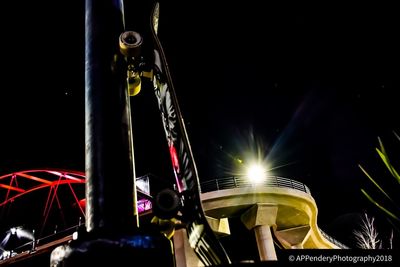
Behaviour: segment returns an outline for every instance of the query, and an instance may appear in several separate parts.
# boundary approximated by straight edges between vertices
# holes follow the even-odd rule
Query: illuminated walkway
[[[260,260],[277,260],[275,246],[284,249],[343,249],[347,247],[322,232],[317,225],[317,217],[318,211],[316,203],[312,196],[308,187],[300,182],[285,178],[272,176],[267,178],[263,183],[252,184],[246,179],[235,177],[230,177],[208,181],[201,184],[202,192],[201,197],[205,213],[212,228],[217,235],[222,237],[230,234],[229,219],[238,217],[246,227],[255,234]],[[177,267],[203,266],[195,256],[188,243],[184,229],[175,232],[174,241],[177,263]]]
[[[230,232],[225,221],[228,218],[239,217],[247,228],[254,231],[261,260],[275,260],[276,256],[273,235],[281,247],[288,249],[295,248],[314,249],[331,249],[346,248],[345,246],[327,236],[319,228],[317,224],[318,209],[308,187],[301,183],[290,179],[279,177],[268,177],[264,183],[252,184],[245,180],[237,177],[231,177],[210,181],[202,184],[202,198],[204,210],[215,230],[218,234],[218,227],[224,231]]]

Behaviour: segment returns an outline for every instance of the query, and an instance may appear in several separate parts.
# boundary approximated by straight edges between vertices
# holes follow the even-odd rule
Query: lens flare
[[[266,178],[266,171],[264,167],[259,164],[254,164],[250,165],[247,171],[247,177],[251,183],[256,183],[254,184],[262,183]]]

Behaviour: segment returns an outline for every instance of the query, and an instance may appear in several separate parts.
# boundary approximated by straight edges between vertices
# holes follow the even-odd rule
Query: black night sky
[[[308,184],[319,208],[319,224],[323,229],[342,215],[370,209],[375,211],[359,192],[368,182],[357,166],[360,162],[372,172],[382,171],[375,150],[378,135],[387,144],[389,153],[400,154],[400,143],[396,142],[392,131],[400,132],[397,92],[399,88],[399,43],[398,36],[400,19],[394,7],[379,3],[339,4],[315,6],[264,3],[260,7],[257,1],[177,1],[162,1],[160,9],[160,38],[166,52],[200,176],[204,180],[236,174],[235,158],[246,160],[252,152],[257,152],[271,166],[273,174],[288,177]],[[0,150],[0,175],[23,169],[49,167],[84,171],[84,1],[13,1],[0,7],[1,55],[0,123],[1,127]],[[143,92],[133,100],[136,167],[139,176],[150,172],[168,179],[172,179],[155,98],[151,96],[152,92]]]

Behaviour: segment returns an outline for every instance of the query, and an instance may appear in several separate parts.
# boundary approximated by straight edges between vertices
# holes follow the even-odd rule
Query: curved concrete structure
[[[272,227],[274,234],[284,248],[313,248],[324,249],[341,248],[329,241],[321,232],[317,225],[317,218],[318,210],[315,201],[311,195],[296,189],[281,187],[272,187],[260,185],[246,187],[227,189],[209,192],[202,194],[203,207],[207,216],[217,219],[236,217],[241,216],[243,222],[248,228],[265,224]]]
[[[277,247],[284,249],[338,249],[347,247],[322,232],[317,225],[317,219],[318,211],[316,203],[307,186],[299,182],[284,177],[269,176],[262,183],[252,184],[244,177],[228,177],[207,181],[201,184],[202,192],[201,196],[203,208],[211,227],[218,236],[222,237],[230,234],[229,223],[229,218],[239,218],[248,230],[254,231],[260,261],[278,261],[275,249]],[[180,235],[174,236],[174,244],[181,249],[174,251],[180,260],[176,262],[178,267],[203,266],[193,255],[192,251],[187,243],[187,238],[180,238],[184,233],[176,233]]]

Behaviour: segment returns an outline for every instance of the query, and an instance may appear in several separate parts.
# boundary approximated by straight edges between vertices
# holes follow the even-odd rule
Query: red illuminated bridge
[[[51,238],[55,239],[60,236],[65,236],[68,232],[72,233],[76,227],[85,221],[85,214],[84,210],[85,202],[85,176],[83,172],[54,169],[41,169],[37,170],[28,170],[11,173],[0,177],[0,257],[2,250],[12,247],[12,250],[16,251],[15,242],[11,242],[10,237],[10,229],[14,234],[17,229],[23,229],[35,236],[34,237],[38,244],[42,243]],[[151,197],[149,194],[149,180],[147,176],[137,178],[138,206],[139,213],[151,210]],[[27,240],[29,236],[25,236]]]

